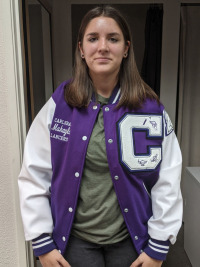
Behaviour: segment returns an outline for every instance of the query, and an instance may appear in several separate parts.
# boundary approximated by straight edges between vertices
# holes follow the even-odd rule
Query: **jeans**
[[[130,237],[120,242],[114,244],[106,245],[100,245],[92,243],[85,241],[73,236],[71,236],[68,242],[66,250],[64,254],[64,257],[72,267],[129,267],[138,256],[138,255],[134,247]]]

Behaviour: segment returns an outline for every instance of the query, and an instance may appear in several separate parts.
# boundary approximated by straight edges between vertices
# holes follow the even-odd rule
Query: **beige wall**
[[[9,267],[18,266],[23,267],[28,266],[26,263],[25,244],[22,232],[22,228],[18,222],[20,221],[17,188],[17,176],[19,171],[20,161],[20,132],[24,128],[19,129],[18,112],[19,100],[18,89],[17,87],[21,82],[16,80],[17,64],[15,40],[17,40],[17,35],[15,35],[17,24],[14,20],[14,7],[17,1],[5,0],[0,0],[0,80],[0,128],[0,160],[1,164],[0,173],[0,266],[4,267],[5,266]]]

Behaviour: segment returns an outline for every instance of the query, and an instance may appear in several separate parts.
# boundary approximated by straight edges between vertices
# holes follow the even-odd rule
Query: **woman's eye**
[[[93,37],[89,39],[89,42],[94,42],[98,39],[95,37]]]
[[[110,41],[114,43],[118,41],[116,38],[111,37],[110,40]]]

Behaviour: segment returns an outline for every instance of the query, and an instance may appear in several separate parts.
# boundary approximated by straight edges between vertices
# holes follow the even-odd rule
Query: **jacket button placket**
[[[78,177],[80,176],[79,172],[76,172],[75,175],[75,177],[79,178]]]
[[[119,176],[117,175],[115,175],[114,178],[115,180],[119,180]]]
[[[68,209],[70,213],[73,212],[73,208],[72,207],[68,207],[70,208]]]

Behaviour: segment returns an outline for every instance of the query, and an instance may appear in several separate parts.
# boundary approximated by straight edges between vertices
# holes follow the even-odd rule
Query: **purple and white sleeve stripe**
[[[169,251],[169,247],[170,241],[161,241],[153,239],[149,239],[147,247],[144,250],[145,253],[151,257],[158,260],[165,260],[168,252]]]
[[[42,235],[32,240],[32,246],[35,256],[39,256],[49,252],[55,249],[57,249],[55,244],[53,240],[49,234],[42,234]]]

